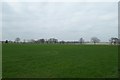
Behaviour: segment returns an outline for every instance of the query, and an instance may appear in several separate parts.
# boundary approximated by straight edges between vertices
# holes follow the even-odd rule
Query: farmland
[[[107,78],[111,78],[117,77],[118,65],[118,47],[114,45],[74,45],[46,44],[3,44],[2,47],[2,68],[3,66],[2,72],[3,70],[2,74],[3,78],[93,78],[91,77],[100,78],[100,77]]]

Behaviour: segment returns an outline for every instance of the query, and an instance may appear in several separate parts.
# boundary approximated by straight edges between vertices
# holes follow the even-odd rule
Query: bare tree
[[[79,41],[81,45],[83,42],[84,44],[84,39],[82,38],[81,37]]]
[[[8,43],[10,41],[6,40],[5,43]]]
[[[120,39],[118,39],[118,44],[120,44]]]
[[[45,43],[45,39],[39,39],[38,38],[37,43]]]
[[[45,39],[40,39],[41,44],[42,43],[45,43]]]
[[[19,43],[17,42],[20,42],[20,38],[16,38],[15,41],[15,42]]]
[[[60,44],[64,44],[66,42],[62,40],[61,42],[60,40]]]
[[[119,43],[119,39],[118,38],[114,38],[112,37],[109,41],[110,43],[115,45],[115,44]]]
[[[31,39],[30,42],[33,43],[36,41],[33,39]]]
[[[48,42],[51,43],[57,43],[58,41],[58,40],[54,38],[52,38],[48,39]]]
[[[92,37],[91,40],[94,44],[97,43],[101,42],[99,41],[101,40],[96,37]]]

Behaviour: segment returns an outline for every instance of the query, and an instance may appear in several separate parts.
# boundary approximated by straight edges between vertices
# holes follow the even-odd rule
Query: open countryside
[[[30,2],[36,0],[31,0],[24,2],[12,0],[12,2],[3,2],[0,6],[2,11],[0,13],[2,18],[0,23],[3,23],[2,28],[1,35],[2,33],[2,38],[0,38],[0,45],[2,42],[2,55],[1,53],[2,59],[2,77],[4,80],[9,79],[13,79],[13,78],[22,80],[23,79],[35,78],[71,78],[118,78],[118,47],[120,44],[120,35],[118,32],[118,15],[120,11],[118,7],[118,2],[94,2],[96,1],[90,2],[89,1],[83,2],[72,2],[67,2],[60,0],[63,2],[56,2],[52,0],[53,2],[46,1],[44,2]]]

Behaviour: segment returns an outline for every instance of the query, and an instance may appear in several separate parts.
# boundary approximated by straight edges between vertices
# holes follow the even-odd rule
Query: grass
[[[30,44],[3,44],[2,47],[2,51],[3,51],[2,55],[3,61],[3,70],[2,74],[3,78],[95,78],[113,78],[118,77],[118,53],[118,48],[117,46],[107,45],[48,45]]]
[[[2,43],[0,43],[0,80],[2,77]]]

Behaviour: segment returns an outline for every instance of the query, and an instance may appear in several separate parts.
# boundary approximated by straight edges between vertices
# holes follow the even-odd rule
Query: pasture
[[[51,44],[3,44],[2,47],[2,77],[5,78],[113,78],[118,77],[118,47],[113,45],[69,45]]]

